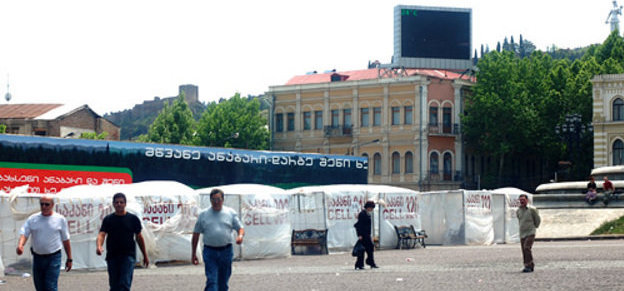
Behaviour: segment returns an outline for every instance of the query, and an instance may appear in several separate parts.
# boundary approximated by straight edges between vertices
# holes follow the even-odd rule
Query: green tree
[[[6,125],[2,124],[0,124],[0,133],[6,133]]]
[[[94,132],[82,132],[79,138],[84,139],[103,140],[108,136],[108,132],[103,132],[100,134],[98,134]]]
[[[209,104],[199,120],[198,131],[198,144],[207,146],[228,147],[252,149],[268,149],[269,133],[266,118],[259,113],[260,102],[256,99],[241,98],[238,93],[229,99],[224,99],[217,103],[214,102]]]
[[[194,140],[196,124],[191,111],[188,106],[184,98],[184,92],[182,92],[174,101],[171,105],[166,104],[149,128],[147,135],[143,135],[139,137],[139,141],[148,142],[164,143],[175,144],[184,144],[189,145],[194,144]]]
[[[499,183],[502,179],[506,156],[515,151],[521,152],[526,145],[525,141],[530,141],[534,132],[532,121],[536,118],[536,112],[530,104],[530,96],[525,92],[520,79],[518,60],[513,52],[508,51],[502,53],[494,52],[486,55],[479,61],[477,77],[478,82],[473,89],[473,94],[466,105],[465,115],[462,119],[463,132],[466,140],[478,153],[490,155],[498,159],[497,174]]]
[[[622,65],[624,61],[624,39],[619,35],[617,31],[613,31],[609,36],[597,50],[596,49],[595,55],[599,63],[604,63],[607,59],[612,58],[617,61]]]

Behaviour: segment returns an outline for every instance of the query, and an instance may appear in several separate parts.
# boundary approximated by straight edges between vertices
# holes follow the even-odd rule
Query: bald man
[[[65,266],[65,271],[68,272],[72,269],[72,258],[70,240],[67,221],[63,216],[53,211],[54,201],[51,197],[45,195],[41,197],[39,202],[41,211],[30,216],[20,230],[20,236],[16,251],[18,255],[22,255],[24,250],[24,246],[29,236],[32,235],[31,250],[33,261],[33,279],[36,290],[57,290],[58,278],[60,274],[61,264],[61,247],[65,249],[67,260]]]

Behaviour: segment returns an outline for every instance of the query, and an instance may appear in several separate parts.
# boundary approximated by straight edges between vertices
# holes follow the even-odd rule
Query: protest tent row
[[[458,244],[487,244],[519,241],[515,216],[518,193],[505,189],[494,191],[466,191],[418,192],[403,188],[380,185],[345,185],[309,186],[286,190],[259,184],[235,184],[194,190],[178,182],[155,181],[123,185],[77,186],[65,189],[54,196],[55,210],[67,218],[70,229],[75,268],[103,268],[105,255],[97,257],[95,241],[104,216],[113,212],[112,196],[119,191],[127,195],[127,210],[141,218],[146,246],[151,261],[188,261],[192,233],[199,212],[210,207],[210,191],[216,187],[225,192],[225,205],[237,211],[246,233],[243,244],[234,248],[236,259],[255,259],[290,256],[292,230],[316,229],[327,230],[327,243],[330,253],[350,250],[357,239],[354,225],[365,202],[371,200],[377,203],[373,216],[373,233],[380,248],[389,249],[398,245],[394,226],[412,225],[416,229],[425,229],[428,235],[427,244],[453,245]],[[39,211],[38,199],[40,195],[27,193],[27,188],[16,188],[10,194],[0,193],[0,257],[6,266],[31,259],[29,252],[17,258],[15,250],[20,228],[29,216]],[[197,256],[201,259],[201,242]]]

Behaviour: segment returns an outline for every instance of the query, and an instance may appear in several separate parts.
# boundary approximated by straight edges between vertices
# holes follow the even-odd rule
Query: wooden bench
[[[416,245],[419,245],[424,248],[426,247],[425,238],[427,238],[426,232],[424,230],[420,230],[416,231],[412,225],[406,226],[398,226],[394,225],[398,240],[396,248],[399,249],[407,248],[405,249],[415,248]]]
[[[310,254],[307,250],[311,247],[317,248],[319,254],[328,254],[327,243],[327,229],[306,229],[304,230],[292,230],[291,243],[291,254],[295,255],[297,253],[295,251],[296,247],[306,247],[304,254]]]

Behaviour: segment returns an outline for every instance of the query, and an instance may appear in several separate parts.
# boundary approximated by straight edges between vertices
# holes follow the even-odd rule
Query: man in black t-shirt
[[[135,239],[143,255],[143,263],[146,268],[149,264],[149,260],[146,253],[144,240],[141,234],[141,223],[136,215],[126,212],[126,196],[122,193],[118,193],[113,196],[113,204],[115,212],[106,216],[103,220],[97,239],[97,247],[96,251],[97,255],[101,255],[103,251],[102,245],[106,238],[106,258],[110,290],[130,290],[132,281],[134,266],[136,262],[136,254]]]

